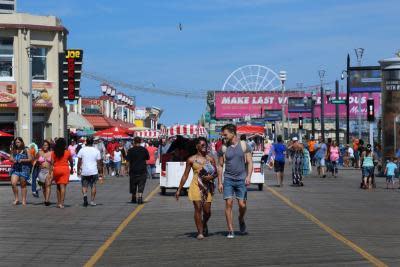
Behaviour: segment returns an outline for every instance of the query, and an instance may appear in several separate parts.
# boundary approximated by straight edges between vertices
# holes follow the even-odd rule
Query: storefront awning
[[[106,121],[110,124],[110,127],[120,127],[128,129],[134,127],[135,125],[131,123],[128,123],[118,119],[117,120],[105,117]]]
[[[110,128],[111,126],[103,116],[97,115],[84,115],[84,116],[89,122],[89,123],[93,125],[94,129],[98,130],[99,129],[103,129]]]
[[[93,125],[83,116],[80,114],[74,112],[70,112],[69,114],[68,112],[67,123],[67,128],[84,129],[93,129]]]

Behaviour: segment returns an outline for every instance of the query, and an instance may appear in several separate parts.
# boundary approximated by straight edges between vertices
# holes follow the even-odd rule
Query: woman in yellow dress
[[[193,178],[188,193],[189,200],[193,202],[194,206],[194,218],[198,233],[197,239],[201,240],[208,235],[208,228],[207,223],[211,215],[211,206],[214,190],[214,180],[217,176],[217,170],[214,158],[208,155],[208,140],[200,136],[195,142],[197,153],[194,155],[189,157],[186,163],[186,167],[176,194],[176,199],[178,200],[182,189],[188,178],[191,169],[193,169]]]

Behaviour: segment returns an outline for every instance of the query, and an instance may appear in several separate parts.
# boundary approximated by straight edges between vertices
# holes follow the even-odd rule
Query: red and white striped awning
[[[162,129],[161,134],[167,136],[172,136],[179,135],[192,137],[201,136],[207,137],[208,135],[206,129],[202,126],[187,124],[183,125],[176,125],[172,126]]]
[[[135,131],[134,134],[136,136],[147,139],[155,139],[159,138],[160,134],[160,132],[155,130],[145,130],[141,131]]]

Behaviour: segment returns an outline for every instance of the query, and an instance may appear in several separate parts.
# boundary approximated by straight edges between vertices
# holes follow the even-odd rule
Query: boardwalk
[[[192,204],[183,196],[178,203],[172,196],[173,191],[165,197],[157,193],[149,200],[110,245],[102,250],[96,266],[207,266],[285,266],[289,265],[304,266],[366,266],[384,263],[390,266],[400,266],[400,239],[398,235],[400,220],[399,206],[400,190],[386,191],[383,178],[378,178],[378,188],[370,192],[358,189],[360,172],[347,170],[342,172],[338,179],[309,177],[305,182],[307,186],[300,188],[289,186],[288,174],[283,188],[274,188],[275,180],[268,173],[267,186],[262,193],[252,186],[249,195],[249,207],[247,221],[249,234],[228,241],[225,236],[224,203],[220,194],[216,195],[209,227],[211,236],[202,241],[196,241]],[[0,186],[0,266],[83,266],[109,238],[125,218],[138,207],[129,203],[127,178],[111,178],[104,184],[99,186],[98,206],[85,208],[81,206],[80,184],[73,183],[68,187],[65,210],[60,210],[54,207],[47,208],[41,205],[39,200],[31,198],[27,207],[11,207],[11,188],[7,185]],[[157,179],[148,182],[147,195],[157,186]]]

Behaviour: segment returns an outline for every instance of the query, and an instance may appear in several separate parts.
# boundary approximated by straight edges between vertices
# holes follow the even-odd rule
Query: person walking
[[[30,178],[27,182],[31,184],[32,193],[33,197],[38,198],[39,196],[39,192],[37,186],[37,181],[39,170],[38,163],[37,165],[36,158],[37,154],[39,150],[37,145],[34,143],[32,143],[28,145],[28,151],[31,155],[32,159],[32,163]]]
[[[11,183],[14,196],[13,205],[19,205],[18,187],[17,186],[19,181],[21,189],[22,205],[26,206],[27,198],[27,181],[30,175],[32,164],[33,159],[31,154],[26,148],[23,139],[20,137],[16,137],[13,142],[11,155],[10,160],[13,164],[10,171],[11,179]]]
[[[325,162],[327,151],[327,146],[324,142],[322,138],[320,136],[319,143],[315,145],[315,157],[318,173],[318,174],[321,178],[325,178],[326,177],[325,172],[326,160]]]
[[[179,199],[181,191],[189,176],[191,169],[193,170],[193,177],[188,194],[189,200],[193,202],[194,208],[194,218],[198,233],[197,235],[197,239],[202,240],[206,236],[208,236],[208,229],[207,222],[209,221],[211,214],[211,206],[214,190],[214,179],[218,176],[217,173],[216,163],[213,157],[209,156],[207,151],[208,143],[204,137],[199,137],[195,142],[196,150],[196,154],[189,157],[186,163],[186,167],[175,196],[178,201]]]
[[[291,153],[293,161],[292,164],[292,179],[293,185],[303,186],[303,172],[304,148],[303,144],[299,143],[297,137],[293,137],[292,139],[292,143],[290,144],[288,148],[292,153]]]
[[[338,145],[336,141],[332,141],[331,145],[329,148],[329,152],[328,152],[331,165],[331,170],[333,177],[335,177],[336,179],[338,172],[338,166],[339,162],[340,152]]]
[[[367,143],[366,150],[362,152],[361,157],[362,174],[363,178],[362,185],[361,187],[364,189],[372,189],[373,178],[374,174],[374,153],[372,152],[371,145]]]
[[[44,202],[45,206],[49,206],[50,204],[50,198],[52,178],[50,174],[52,166],[51,165],[51,154],[52,154],[50,149],[51,145],[49,141],[45,140],[43,143],[42,147],[39,151],[37,155],[36,161],[39,169],[38,178],[38,183],[42,188],[44,198]]]
[[[70,153],[66,148],[66,142],[64,138],[58,138],[55,143],[54,150],[51,155],[52,161],[51,165],[52,165],[52,174],[56,183],[57,187],[57,207],[63,209],[64,207],[64,202],[65,198],[66,188],[69,182],[69,177],[73,172],[73,161],[72,157]]]
[[[272,154],[274,170],[276,174],[277,182],[277,186],[282,187],[283,185],[284,174],[285,162],[285,154],[287,150],[287,146],[283,143],[283,139],[281,135],[280,135],[278,136],[277,137],[277,143],[273,144],[270,153]]]
[[[386,165],[385,167],[384,174],[386,177],[386,181],[387,187],[385,188],[389,189],[389,184],[393,185],[392,186],[392,189],[394,189],[394,183],[395,173],[398,168],[396,163],[394,163],[394,158],[392,157]]]
[[[119,146],[116,146],[114,151],[112,155],[113,164],[115,173],[115,176],[119,177],[121,173],[122,155],[122,153]]]
[[[91,191],[91,197],[90,206],[96,206],[95,200],[96,194],[96,184],[98,179],[103,180],[103,168],[102,163],[101,154],[99,150],[93,146],[94,142],[93,138],[89,137],[86,142],[86,146],[80,150],[77,156],[78,158],[78,176],[81,176],[82,191],[83,197],[83,206],[86,207],[88,206],[88,198],[87,196],[88,188],[90,185]]]
[[[147,168],[146,161],[150,159],[148,151],[140,145],[142,141],[140,137],[134,137],[134,143],[133,147],[128,150],[127,156],[127,160],[129,172],[130,182],[130,192],[132,196],[131,202],[134,203],[143,204],[143,194],[145,187],[147,176]]]
[[[240,231],[243,235],[247,232],[245,221],[244,219],[247,207],[247,187],[250,183],[253,166],[251,148],[244,141],[240,141],[237,135],[237,129],[235,125],[231,124],[228,124],[222,127],[222,133],[226,143],[218,153],[219,168],[218,177],[218,191],[224,194],[224,199],[226,203],[225,210],[228,232],[227,238],[232,239],[234,236],[232,212],[233,206],[233,198],[236,197],[239,207],[239,223]],[[222,183],[222,174],[224,176],[224,180]],[[223,173],[222,171],[225,164],[225,169]]]
[[[153,142],[150,142],[149,146],[146,148],[149,154],[150,159],[146,161],[147,166],[148,170],[148,174],[150,179],[154,178],[154,176],[156,172],[156,168],[157,152],[158,148],[154,146]]]

